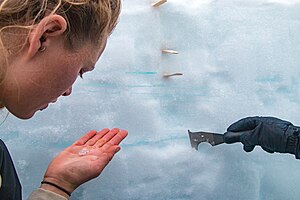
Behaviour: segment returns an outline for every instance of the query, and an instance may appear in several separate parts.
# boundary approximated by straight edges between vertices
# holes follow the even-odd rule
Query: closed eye
[[[85,72],[82,68],[79,72],[78,76],[82,79],[83,79],[83,75]]]
[[[92,67],[85,69],[84,68],[79,71],[78,75],[82,80],[83,78],[83,74],[90,71],[94,70],[95,66],[93,65]]]

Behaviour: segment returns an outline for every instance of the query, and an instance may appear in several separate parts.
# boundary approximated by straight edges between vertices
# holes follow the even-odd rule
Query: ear
[[[29,44],[28,52],[27,53],[29,58],[33,57],[34,56],[38,53],[40,48],[43,44],[45,46],[49,45],[49,42],[47,42],[50,37],[61,36],[66,31],[67,27],[67,23],[65,19],[62,16],[58,15],[51,15],[44,18],[36,25],[35,26],[31,32],[30,32],[28,40]]]

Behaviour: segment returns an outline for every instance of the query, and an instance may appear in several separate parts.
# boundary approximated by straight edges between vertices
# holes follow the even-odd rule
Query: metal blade
[[[218,145],[224,143],[224,138],[223,134],[214,133],[208,132],[201,132],[203,131],[197,132],[191,132],[189,129],[188,131],[190,140],[192,148],[196,148],[194,149],[198,150],[198,145],[203,142],[207,142],[209,143],[213,146]]]

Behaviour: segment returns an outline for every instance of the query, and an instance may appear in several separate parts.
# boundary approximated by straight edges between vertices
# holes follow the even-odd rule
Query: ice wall
[[[232,200],[236,199],[255,200],[265,200],[300,199],[300,162],[291,155],[279,154],[267,154],[258,147],[251,153],[243,152],[241,144],[223,145],[212,147],[203,143],[197,152],[190,147],[187,130],[224,132],[231,123],[245,116],[260,115],[269,115],[288,120],[300,126],[300,5],[298,0],[172,0],[156,9],[151,6],[153,0],[124,0],[120,23],[110,38],[105,52],[97,64],[95,71],[87,75],[76,83],[71,97],[63,98],[43,112],[36,114],[33,119],[25,121],[19,120],[10,115],[0,129],[1,137],[7,144],[14,158],[23,186],[24,198],[28,195],[39,183],[48,164],[53,156],[83,134],[92,129],[120,127],[129,131],[129,135],[122,146],[122,150],[114,159],[99,178],[82,186],[72,195],[72,199],[138,200]],[[183,76],[163,78],[164,73],[182,72]],[[161,50],[166,48],[178,51],[176,55],[162,54]]]

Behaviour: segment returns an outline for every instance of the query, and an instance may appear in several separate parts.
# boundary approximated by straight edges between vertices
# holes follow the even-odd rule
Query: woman
[[[38,111],[46,108],[49,103],[56,101],[59,96],[67,96],[71,94],[73,84],[78,76],[82,76],[86,72],[93,70],[96,62],[104,51],[107,39],[116,25],[120,10],[120,0],[0,0],[0,43],[1,47],[0,66],[0,97],[1,107],[5,107],[15,116],[22,119],[29,119]],[[81,184],[98,176],[112,158],[120,149],[119,144],[127,135],[127,131],[115,128],[111,130],[105,129],[99,132],[91,131],[82,137],[52,160],[45,174],[40,187],[32,193],[29,199],[68,199],[71,193]],[[0,199],[21,199],[21,187],[9,154],[4,144],[0,143],[0,172],[1,178]]]

